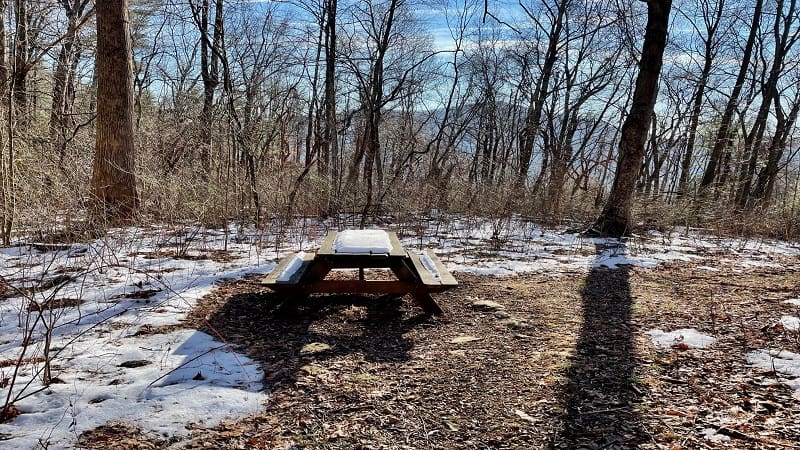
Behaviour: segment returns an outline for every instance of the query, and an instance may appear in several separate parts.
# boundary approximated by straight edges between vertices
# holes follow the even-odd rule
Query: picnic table
[[[428,314],[441,315],[443,311],[430,295],[456,287],[458,283],[432,251],[419,252],[404,250],[395,233],[381,230],[348,230],[341,232],[330,232],[316,252],[301,252],[289,254],[262,280],[263,284],[284,296],[284,304],[290,303],[295,305],[314,293],[409,294],[417,304]],[[364,269],[391,269],[396,280],[365,280]],[[333,269],[359,269],[358,279],[325,279]]]

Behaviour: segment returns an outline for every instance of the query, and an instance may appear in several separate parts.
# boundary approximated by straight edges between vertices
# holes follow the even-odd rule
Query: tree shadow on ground
[[[309,370],[309,365],[341,357],[354,356],[373,363],[388,363],[407,361],[414,342],[404,335],[416,326],[431,319],[424,314],[410,315],[405,312],[401,298],[385,296],[340,295],[314,295],[302,301],[297,310],[290,313],[283,312],[279,307],[282,299],[275,293],[238,293],[228,296],[220,308],[206,320],[209,331],[226,342],[236,345],[249,357],[261,364],[265,374],[264,387],[273,392],[280,384],[295,382],[301,372]]]
[[[575,353],[566,372],[568,380],[563,393],[564,411],[558,427],[558,435],[550,442],[550,449],[636,448],[644,442],[646,438],[637,408],[642,392],[635,380],[634,328],[631,324],[633,300],[631,296],[629,267],[616,268],[594,267],[586,278],[582,293],[583,322]]]

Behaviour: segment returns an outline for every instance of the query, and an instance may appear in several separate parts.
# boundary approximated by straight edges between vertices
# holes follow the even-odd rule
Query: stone
[[[500,311],[505,309],[505,306],[496,302],[489,300],[479,299],[471,302],[471,305],[473,309],[484,311]]]
[[[330,350],[331,346],[327,344],[318,342],[316,342],[307,344],[301,348],[300,353],[302,355],[308,355],[320,353]]]
[[[532,326],[527,320],[514,317],[510,317],[501,321],[502,324],[507,326],[512,329],[517,330],[523,330],[532,328]]]
[[[449,342],[453,344],[458,344],[467,343],[480,340],[480,338],[473,336],[466,335],[462,335],[454,338]]]

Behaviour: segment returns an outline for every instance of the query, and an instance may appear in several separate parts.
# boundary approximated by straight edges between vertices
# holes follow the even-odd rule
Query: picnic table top
[[[318,256],[329,257],[333,256],[343,258],[362,257],[366,256],[375,257],[405,257],[406,253],[395,232],[386,232],[391,247],[388,252],[381,251],[373,252],[345,252],[337,250],[335,243],[340,232],[333,231],[328,233],[317,253]]]

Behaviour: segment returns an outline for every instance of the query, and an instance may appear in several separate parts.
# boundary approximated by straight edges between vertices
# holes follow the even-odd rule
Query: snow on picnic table
[[[44,330],[39,322],[23,357],[35,362],[24,366],[11,393],[28,395],[15,403],[23,414],[0,427],[3,448],[33,448],[43,442],[54,447],[70,447],[79,433],[118,419],[166,436],[186,435],[188,423],[209,425],[257,412],[269,398],[261,382],[263,375],[259,366],[242,354],[202,332],[178,328],[152,333],[155,327],[179,324],[199,299],[210,292],[217,281],[253,273],[265,274],[274,268],[276,259],[290,252],[316,249],[333,225],[329,222],[303,222],[282,233],[243,228],[228,232],[214,229],[153,227],[121,229],[88,244],[73,244],[61,249],[36,248],[20,238],[12,247],[0,249],[0,280],[13,288],[4,294],[0,283],[0,308],[0,379],[9,377],[14,367],[1,367],[20,358],[24,320],[27,315],[53,320],[53,375],[58,382],[43,387],[41,380]],[[522,219],[484,220],[439,214],[423,223],[399,224],[394,228],[403,235],[402,244],[409,250],[433,248],[450,271],[500,275],[528,272],[557,273],[585,272],[596,267],[616,268],[625,264],[653,268],[669,261],[706,261],[709,271],[719,262],[735,267],[772,266],[775,255],[798,256],[798,246],[774,241],[713,238],[688,229],[666,233],[653,232],[622,242],[611,239],[588,239],[572,233],[542,227]],[[363,236],[339,248],[389,252],[392,245],[373,232],[364,246]]]
[[[386,231],[382,230],[345,230],[337,233],[334,243],[334,249],[336,253],[367,253],[371,254],[384,253],[390,253],[392,246],[389,237]]]

